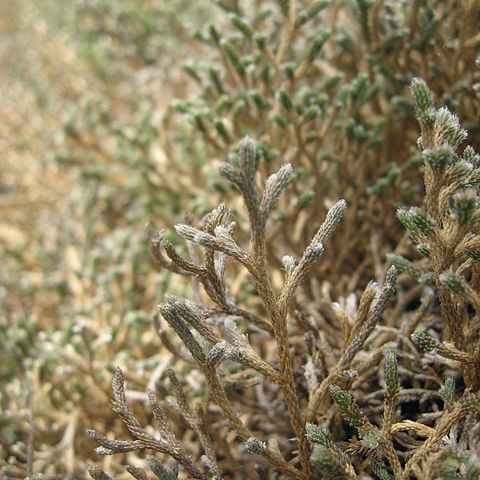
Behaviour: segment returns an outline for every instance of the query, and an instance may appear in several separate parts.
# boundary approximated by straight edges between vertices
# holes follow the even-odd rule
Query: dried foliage
[[[389,259],[396,265],[388,268],[382,288],[372,281],[365,287],[352,320],[339,304],[332,305],[342,345],[333,363],[327,359],[329,343],[322,322],[312,317],[295,322],[299,306],[294,300],[297,291],[324,252],[324,244],[333,235],[347,208],[344,199],[335,203],[298,261],[287,254],[283,259],[283,285],[279,291],[271,287],[272,267],[267,260],[266,225],[282,191],[287,188],[293,169],[288,163],[267,179],[261,193],[257,183],[255,142],[247,136],[240,142],[238,164],[218,163],[219,172],[241,192],[249,219],[250,235],[247,251],[235,241],[232,213],[222,204],[207,215],[198,227],[177,223],[175,230],[189,245],[190,258],[182,258],[170,242],[163,243],[168,260],[162,253],[162,233],[149,232],[153,255],[166,269],[195,275],[196,284],[203,287],[204,295],[197,290],[197,303],[171,296],[158,307],[161,315],[182,341],[184,351],[174,349],[157,318],[156,326],[166,348],[201,374],[205,382],[204,404],[197,407],[208,420],[195,417],[173,370],[168,374],[175,401],[165,399],[165,405],[179,412],[188,426],[197,433],[206,468],[195,471],[190,456],[183,451],[154,392],[148,394],[159,429],[158,438],[146,433],[125,402],[123,373],[118,369],[113,380],[114,400],[112,408],[122,419],[135,441],[109,440],[94,430],[90,434],[100,445],[96,452],[104,455],[147,449],[171,455],[192,478],[222,478],[226,475],[237,475],[238,464],[246,476],[267,475],[272,468],[286,478],[353,478],[366,473],[382,478],[408,479],[437,478],[448,465],[453,475],[465,470],[469,476],[479,473],[478,444],[470,429],[478,433],[480,402],[478,383],[478,330],[470,324],[478,320],[472,286],[457,274],[433,273],[426,276],[437,289],[442,314],[436,316],[437,323],[447,322],[447,340],[455,329],[474,341],[460,344],[441,343],[422,333],[412,333],[413,344],[406,335],[425,316],[428,299],[403,324],[382,328],[384,314],[396,291],[397,268],[410,274],[414,267],[403,269],[406,260],[393,254]],[[454,156],[456,146],[467,137],[456,116],[433,106],[433,98],[424,81],[416,78],[411,87],[422,129],[419,145],[423,150],[426,197],[424,206],[429,213],[429,192],[436,190],[435,202],[447,195],[456,198],[465,188],[475,196],[475,164],[463,169],[472,175],[458,185],[458,175],[444,171],[448,164],[454,173],[462,159]],[[478,204],[466,203],[474,212],[449,211],[447,196],[440,220],[416,207],[409,216],[400,208],[399,215],[415,242],[422,240],[429,252],[455,238],[450,251],[459,248],[459,230],[469,243],[477,239]],[[226,262],[229,257],[245,267],[260,302],[254,315],[241,309],[229,294]],[[453,378],[446,378],[442,392],[430,389],[429,384],[445,377],[444,365],[430,367],[430,374],[422,373],[421,356],[413,346],[458,362],[463,389],[457,395]],[[437,189],[427,184],[434,176],[431,157],[442,154],[448,145],[451,155],[444,163]],[[473,312],[464,307],[465,319],[448,315],[448,309],[462,306],[460,299],[452,300],[453,294],[472,304]],[[378,376],[378,362],[386,357],[376,392],[365,391],[366,378]],[[235,393],[231,392],[228,365],[237,364]],[[446,141],[432,151],[423,147],[427,137]],[[332,402],[341,416],[357,432],[347,439],[348,430],[332,410]],[[277,358],[260,354],[263,344],[272,342]],[[248,454],[264,458],[248,473]],[[364,409],[344,388],[363,395]],[[265,420],[274,404],[274,422],[267,428]],[[443,397],[443,409],[426,400]],[[465,153],[473,163],[477,154],[468,146]],[[418,400],[420,409],[411,412],[407,405]],[[462,258],[471,270],[475,267],[465,252]],[[294,437],[288,443],[281,432],[290,430]],[[216,422],[214,432],[198,428]],[[413,388],[421,375],[424,388]],[[231,432],[236,435],[229,442],[221,441]],[[432,258],[446,260],[445,252]],[[237,441],[245,443],[243,452],[238,448]],[[213,417],[220,415],[227,424]],[[250,334],[241,333],[240,326]]]
[[[85,468],[97,458],[84,431],[93,425],[100,430],[117,427],[108,405],[110,378],[116,364],[128,370],[127,378],[140,390],[147,388],[150,375],[167,368],[169,357],[158,352],[149,318],[158,294],[170,281],[170,273],[153,271],[142,227],[152,213],[168,222],[175,216],[180,191],[192,189],[186,181],[195,169],[189,163],[175,170],[164,156],[159,133],[165,98],[177,91],[173,82],[165,81],[163,63],[172,58],[171,44],[180,59],[185,52],[180,30],[174,30],[168,19],[175,16],[179,27],[189,28],[204,17],[191,19],[187,12],[176,15],[183,5],[158,5],[129,1],[113,7],[110,2],[59,2],[55,0],[18,2],[8,0],[2,4],[2,19],[0,23],[2,104],[0,187],[2,214],[0,229],[0,255],[3,261],[0,271],[0,478],[23,479],[33,471],[50,478],[80,479],[89,477]],[[158,63],[132,55],[121,60],[127,46],[161,36],[150,52]],[[171,170],[171,178],[146,179],[145,171]],[[109,42],[105,24],[117,32],[114,42]],[[157,24],[155,30],[146,35],[146,21]],[[152,86],[153,79],[163,82],[163,92]],[[172,291],[181,288],[181,282],[173,282]],[[176,175],[186,180],[177,182]]]
[[[5,318],[1,320],[1,474],[7,478],[62,478],[69,479],[286,478],[475,479],[480,475],[479,218],[479,101],[480,5],[477,1],[267,0],[185,2],[85,0],[66,7],[54,18],[48,0],[38,8],[49,22],[68,23],[74,33],[55,36],[55,48],[45,40],[53,29],[18,16],[45,44],[29,61],[48,65],[54,51],[65,52],[60,65],[75,65],[64,79],[59,65],[44,77],[45,65],[12,85],[29,94],[29,82],[37,87],[37,99],[16,112],[18,93],[6,97],[5,138],[19,138],[10,150],[2,197],[9,200],[8,223],[0,232],[7,269],[0,274],[7,288],[0,291]],[[24,178],[20,160],[25,156],[37,168]],[[19,128],[31,117],[27,143],[18,136]],[[21,185],[29,208],[16,197],[11,185]],[[168,228],[148,226],[146,243],[142,227],[148,220]],[[32,186],[36,178],[46,179],[36,191]],[[113,400],[107,408],[112,373]],[[50,97],[51,84],[63,86]],[[82,60],[74,63],[68,47]],[[148,247],[156,268],[149,266]]]
[[[174,105],[168,122],[175,122],[175,110],[188,119],[205,140],[205,153],[228,160],[216,162],[216,170],[243,198],[244,210],[210,170],[213,186],[234,205],[233,213],[222,204],[203,218],[199,225],[177,224],[174,230],[186,240],[189,257],[182,256],[170,242],[162,242],[166,232],[149,230],[151,252],[164,268],[193,277],[193,301],[170,297],[158,307],[161,315],[182,341],[180,348],[173,342],[157,317],[156,327],[166,348],[201,374],[203,407],[212,424],[223,426],[211,432],[216,450],[216,465],[223,476],[252,477],[346,478],[372,474],[380,478],[437,478],[442,475],[476,475],[478,447],[470,431],[478,422],[477,366],[474,361],[479,329],[473,326],[478,318],[474,305],[479,290],[472,273],[474,258],[457,260],[453,253],[461,240],[476,240],[475,152],[467,148],[470,165],[461,165],[454,151],[466,136],[447,107],[436,110],[424,79],[412,82],[413,103],[407,88],[412,78],[421,75],[459,115],[464,115],[473,133],[478,127],[469,105],[477,102],[474,27],[478,22],[478,6],[464,2],[462,10],[434,10],[432,5],[395,2],[313,2],[308,7],[295,3],[252,3],[247,6],[221,4],[229,14],[225,26],[220,19],[197,36],[208,47],[205,61],[184,65],[185,71],[199,84],[201,94]],[[392,215],[399,204],[421,203],[421,173],[425,179],[425,208],[399,209],[398,216],[423,255],[438,258],[442,268],[409,262],[402,257],[411,244]],[[457,59],[448,64],[456,83],[462,77],[464,88],[460,93],[449,80],[434,73],[449,55]],[[431,351],[458,364],[428,364],[414,344],[423,344]],[[440,330],[446,325],[446,343],[415,331],[424,321]],[[411,121],[415,107],[422,130],[419,153],[415,152],[416,129]],[[417,285],[402,276],[395,295],[396,271],[410,273],[421,282]],[[251,292],[244,307],[236,293],[239,284]],[[237,392],[231,390],[230,363],[236,364]],[[440,38],[458,38],[439,52]],[[469,341],[452,341],[452,329]],[[339,223],[332,247],[325,242]],[[453,186],[460,170],[466,184]],[[249,467],[248,454],[257,454],[256,464]],[[246,133],[254,136],[237,144],[235,140]],[[209,462],[204,474],[217,477]],[[444,172],[430,179],[428,168]],[[279,196],[288,187],[291,202]],[[230,256],[238,266],[224,266]],[[463,306],[454,295],[465,295]]]

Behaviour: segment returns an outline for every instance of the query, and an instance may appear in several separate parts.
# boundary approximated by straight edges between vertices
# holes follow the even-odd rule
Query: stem
[[[255,281],[255,285],[260,296],[264,304],[273,326],[275,339],[277,344],[280,364],[280,373],[282,380],[280,387],[284,395],[293,428],[297,439],[300,456],[300,460],[303,471],[309,479],[311,474],[309,460],[310,450],[306,435],[305,424],[302,418],[294,381],[292,365],[290,354],[290,345],[288,337],[287,320],[287,313],[286,309],[280,309],[273,291],[268,274],[266,263],[265,244],[258,239],[254,240],[254,256],[249,269]]]

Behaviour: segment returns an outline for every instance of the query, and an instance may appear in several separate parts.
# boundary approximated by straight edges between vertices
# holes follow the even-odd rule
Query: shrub
[[[97,431],[90,431],[102,455],[147,449],[172,457],[178,466],[167,471],[151,458],[149,466],[159,478],[178,477],[177,467],[193,478],[271,478],[356,478],[367,474],[382,478],[456,478],[462,473],[473,479],[478,472],[478,351],[476,260],[477,219],[476,152],[469,146],[461,156],[456,152],[466,135],[452,109],[465,116],[474,139],[478,126],[467,105],[476,100],[475,42],[467,30],[478,22],[478,8],[466,3],[462,14],[450,1],[436,9],[425,3],[318,2],[300,8],[295,2],[219,3],[228,14],[196,36],[214,53],[206,61],[185,65],[185,72],[198,83],[200,94],[174,104],[165,124],[171,128],[180,112],[203,138],[205,155],[227,159],[216,164],[217,173],[231,184],[227,189],[212,170],[205,169],[212,186],[233,208],[220,204],[198,222],[177,224],[174,230],[187,242],[187,257],[164,238],[165,232],[148,231],[155,260],[165,268],[191,277],[193,301],[171,296],[161,303],[155,325],[164,345],[178,360],[147,396],[160,431],[157,437],[139,421],[125,400],[123,371],[115,372],[113,410],[122,418],[134,441],[111,440]],[[410,122],[414,109],[421,126],[420,153],[415,151],[415,126]],[[451,77],[437,75],[448,55],[463,60],[450,63]],[[399,204],[421,205],[398,210],[398,217],[409,232],[409,241],[392,214]],[[440,93],[446,106],[437,110],[427,83]],[[411,240],[425,260],[406,260]],[[444,35],[459,39],[439,54],[438,45]],[[135,478],[146,478],[147,472],[133,464],[127,467]],[[241,192],[245,209],[236,203],[231,190]],[[103,478],[103,470],[91,467],[92,478]],[[180,346],[169,336],[172,329],[181,340]],[[287,188],[292,201],[279,196]],[[236,266],[225,264],[228,257],[234,258]],[[436,339],[445,328],[445,342]],[[334,32],[323,29],[326,20]],[[197,432],[194,441],[187,430]],[[410,84],[413,102],[407,97]]]
[[[55,48],[28,49],[30,59],[52,68],[45,77],[35,71],[25,80],[37,101],[18,121],[17,101],[9,111],[9,136],[27,124],[28,140],[19,139],[16,160],[9,157],[8,180],[20,169],[18,159],[41,157],[32,174],[47,184],[30,208],[15,207],[22,244],[2,246],[8,269],[0,274],[7,290],[2,297],[2,430],[2,475],[9,477],[86,478],[85,464],[94,462],[92,443],[82,433],[88,425],[101,454],[119,453],[88,471],[93,478],[111,478],[105,471],[140,478],[346,478],[373,476],[379,478],[476,478],[478,474],[478,301],[477,268],[478,206],[477,163],[479,87],[478,46],[479,7],[476,2],[271,1],[153,2],[88,0],[54,13],[54,1],[37,4],[47,22],[26,31],[38,32],[56,22],[68,22],[75,32],[56,38]],[[176,233],[148,227],[149,246],[159,273],[150,268],[142,228],[147,219],[167,227],[176,222]],[[67,192],[48,212],[39,201],[50,196],[53,183]],[[67,42],[76,42],[79,62],[64,75]],[[160,302],[154,322],[163,347],[154,339],[149,310]],[[106,406],[112,372],[114,393],[111,413]],[[134,440],[119,440],[123,423]],[[444,107],[437,109],[429,85]],[[148,458],[143,462],[145,448],[158,454]],[[26,175],[19,184],[31,192]],[[471,147],[463,148],[467,129]],[[192,38],[188,28],[202,27]],[[176,96],[167,111],[163,103]]]
[[[426,374],[423,388],[401,388],[401,383],[412,383],[421,370],[421,359],[406,334],[425,312],[425,303],[402,325],[394,325],[384,331],[394,333],[395,341],[381,335],[383,315],[395,293],[397,269],[419,278],[415,265],[393,254],[382,288],[371,281],[361,296],[355,317],[351,319],[339,305],[332,306],[338,326],[341,353],[332,366],[326,362],[323,326],[314,316],[301,318],[293,300],[297,290],[324,252],[324,248],[348,206],[343,199],[335,203],[299,260],[286,254],[282,261],[284,279],[280,292],[273,289],[271,267],[267,259],[266,226],[281,194],[291,181],[292,167],[287,163],[267,179],[261,195],[257,186],[255,141],[247,137],[240,143],[238,163],[218,163],[218,171],[242,193],[250,227],[249,250],[243,249],[232,237],[236,225],[223,203],[208,214],[197,228],[178,223],[174,230],[190,244],[191,259],[181,257],[171,243],[163,244],[170,261],[162,255],[162,233],[150,233],[150,244],[157,261],[173,271],[194,275],[213,305],[206,304],[199,293],[197,303],[171,296],[159,308],[159,312],[182,341],[183,351],[167,342],[159,319],[155,324],[166,347],[174,351],[180,363],[187,362],[205,378],[200,394],[208,403],[191,405],[173,370],[168,371],[173,398],[163,406],[153,390],[147,393],[159,430],[158,438],[142,426],[126,403],[123,372],[117,368],[114,378],[112,410],[119,415],[135,441],[110,440],[93,429],[89,434],[100,444],[97,453],[110,454],[145,449],[169,455],[194,478],[222,478],[229,469],[228,458],[248,469],[248,454],[258,455],[287,478],[357,478],[357,474],[373,474],[380,478],[414,478],[438,478],[447,468],[452,476],[458,473],[452,462],[473,477],[480,467],[475,441],[468,431],[477,422],[480,405],[478,330],[471,324],[477,320],[475,262],[468,254],[478,240],[478,210],[476,176],[476,152],[468,146],[461,160],[454,151],[467,136],[455,116],[444,109],[434,110],[432,94],[422,79],[413,79],[411,87],[422,129],[421,146],[423,150],[426,209],[399,210],[399,216],[415,243],[423,242],[434,271],[426,276],[437,288],[442,313],[437,322],[445,321],[448,328],[443,344],[420,332],[412,334],[412,341],[423,350],[458,362],[464,387],[457,395],[454,378],[446,378],[441,394],[428,388],[434,377]],[[246,269],[261,303],[253,316],[228,295],[227,258],[232,258]],[[197,435],[208,471],[197,468],[175,435],[165,408],[174,409]],[[379,392],[385,391],[382,417],[377,419],[378,405],[373,394],[362,391],[368,399],[363,410],[343,387],[363,391],[360,379],[367,375],[378,375],[376,362],[385,354],[385,368]],[[409,411],[406,405],[417,398],[420,404],[433,395],[444,399],[443,411]],[[328,392],[344,418],[358,434],[348,438],[348,429],[332,422]],[[430,160],[438,148],[449,151],[446,163],[439,164]],[[249,423],[243,421],[233,402],[247,403]],[[278,363],[268,355],[261,355],[263,345],[269,341],[278,355]],[[213,430],[207,427],[218,412],[228,423]],[[286,425],[295,437],[294,451],[281,433]],[[242,454],[233,440],[225,445],[229,430],[245,445]],[[128,470],[136,478],[146,478],[146,472],[129,465]],[[461,178],[455,174],[461,161],[470,162]],[[330,428],[341,438],[347,437],[348,442],[333,441]],[[92,478],[102,478],[104,471],[91,468]],[[401,376],[397,355],[407,360]],[[274,418],[267,411],[276,403]],[[157,477],[167,478],[163,468]],[[323,425],[308,423],[322,419]],[[257,469],[269,471],[265,463]],[[216,450],[216,443],[228,451]],[[240,332],[240,324],[250,335]],[[425,419],[435,419],[431,427]],[[230,373],[233,365],[237,365],[235,374]],[[415,436],[427,438],[419,443]],[[406,446],[409,456],[402,454]],[[299,341],[303,332],[305,343]]]

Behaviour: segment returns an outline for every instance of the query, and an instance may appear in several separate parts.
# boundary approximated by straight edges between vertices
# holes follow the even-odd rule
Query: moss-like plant
[[[7,208],[0,249],[5,258],[0,293],[1,380],[0,477],[88,478],[85,465],[95,461],[93,442],[82,433],[88,427],[109,460],[88,469],[93,478],[179,478],[474,478],[478,475],[478,258],[478,141],[480,4],[473,1],[268,0],[172,2],[87,0],[55,9],[55,2],[46,0],[8,22],[22,24],[8,50],[19,59],[17,75],[3,74],[10,86],[4,99],[7,144],[0,194]],[[147,246],[141,229],[148,220],[166,227],[176,224],[177,233],[149,227]],[[107,408],[110,375],[114,374],[113,412]],[[51,35],[55,23],[72,31]],[[150,312],[159,303],[153,322],[162,342],[156,339]],[[159,272],[149,266],[148,245]],[[41,12],[46,22],[34,23],[35,12]],[[133,438],[120,439],[125,424]],[[21,48],[28,31],[30,47]]]
[[[181,362],[189,364],[205,381],[200,394],[204,400],[193,408],[173,371],[168,373],[175,400],[166,400],[165,407],[178,411],[186,424],[195,431],[204,456],[204,468],[195,465],[174,434],[166,411],[154,392],[147,393],[160,430],[158,438],[143,428],[125,401],[124,380],[121,370],[117,370],[113,382],[115,399],[112,406],[135,440],[131,441],[110,440],[94,430],[89,433],[100,445],[96,452],[106,454],[148,449],[171,456],[192,478],[221,478],[240,463],[249,475],[249,455],[259,456],[257,472],[280,472],[281,478],[353,478],[370,473],[381,479],[439,478],[465,471],[472,477],[478,470],[477,444],[469,432],[474,425],[477,432],[480,407],[478,358],[477,259],[468,254],[478,247],[477,154],[468,146],[460,159],[455,150],[467,136],[456,117],[445,108],[435,110],[431,93],[423,80],[414,78],[411,88],[423,134],[418,143],[424,162],[425,206],[397,212],[415,244],[419,244],[431,271],[394,254],[388,257],[394,265],[387,270],[382,288],[370,281],[363,291],[353,319],[338,303],[332,306],[339,333],[340,353],[333,363],[323,344],[328,323],[299,314],[296,298],[302,284],[323,253],[348,207],[343,199],[333,204],[315,235],[298,259],[287,254],[282,259],[283,281],[279,290],[272,285],[275,268],[268,259],[266,241],[270,215],[293,177],[290,163],[268,177],[260,190],[255,141],[248,137],[239,142],[237,158],[217,164],[218,172],[241,192],[250,227],[248,249],[235,240],[232,213],[222,204],[207,215],[197,227],[178,223],[174,230],[188,243],[189,258],[182,257],[171,243],[163,241],[163,232],[149,231],[151,250],[158,263],[171,270],[194,276],[198,287],[195,302],[171,296],[159,306],[159,313],[180,339],[183,347],[173,344],[157,319],[156,325],[164,344]],[[424,289],[431,285],[437,290],[441,314],[434,317],[439,325],[447,326],[443,343],[423,332],[412,333],[413,345],[407,335],[425,316],[428,298],[406,322],[383,326],[385,313],[396,291],[397,269],[418,279]],[[456,392],[454,379],[448,377],[439,392],[431,389],[442,377],[444,369],[431,366],[432,374],[422,374],[423,388],[412,388],[421,369],[421,357],[413,346],[456,362],[464,385]],[[229,293],[228,258],[245,268],[254,287],[254,311],[245,310]],[[377,374],[381,356],[385,357],[379,391],[367,392],[359,379]],[[339,413],[354,430],[355,434],[333,420],[328,392]],[[423,408],[426,397],[443,399],[442,411],[434,404]],[[364,392],[363,407],[347,391]],[[227,422],[215,430],[207,428],[221,416]],[[146,472],[129,468],[134,478],[146,478]],[[419,410],[410,414],[407,404],[419,401]],[[92,478],[104,478],[102,470],[91,470]],[[268,415],[270,406],[275,405],[274,417]],[[244,443],[244,452],[238,451],[238,442]],[[228,372],[236,364],[236,374]],[[385,397],[379,406],[379,393]],[[265,353],[265,344],[273,346]]]

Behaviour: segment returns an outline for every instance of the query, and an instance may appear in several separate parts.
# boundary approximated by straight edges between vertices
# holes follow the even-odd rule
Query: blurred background
[[[135,385],[146,388],[144,372],[158,363],[158,348],[149,316],[169,281],[169,273],[154,271],[143,232],[147,221],[171,224],[183,206],[175,176],[182,174],[182,155],[176,155],[177,166],[169,166],[162,123],[169,100],[183,96],[191,85],[179,77],[180,64],[193,52],[188,39],[211,16],[211,5],[204,1],[94,0],[0,0],[0,12],[0,292],[0,478],[25,478],[29,468],[34,424],[35,471],[46,471],[46,478],[86,478],[86,463],[96,462],[95,443],[85,438],[86,427],[104,430],[113,419],[107,403],[110,392],[111,365],[126,366]]]

